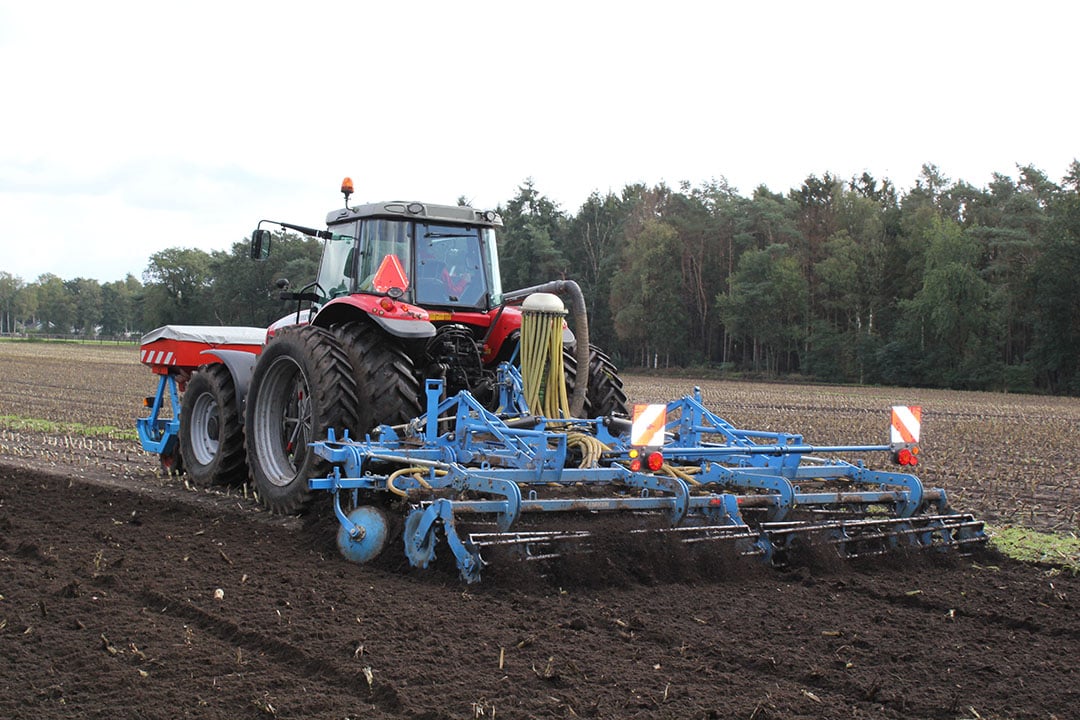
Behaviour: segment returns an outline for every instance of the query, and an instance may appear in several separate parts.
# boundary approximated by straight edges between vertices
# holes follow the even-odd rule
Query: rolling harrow
[[[338,543],[344,556],[358,562],[370,561],[384,549],[391,535],[388,513],[404,511],[404,550],[412,566],[429,567],[443,538],[465,582],[477,582],[485,565],[484,553],[498,548],[531,561],[590,548],[596,539],[595,519],[608,513],[629,520],[629,533],[655,533],[687,543],[732,543],[739,553],[781,565],[805,545],[831,545],[841,557],[860,557],[900,549],[965,549],[985,541],[982,521],[950,509],[945,490],[927,487],[913,474],[868,469],[863,463],[833,459],[842,453],[911,452],[905,444],[824,446],[806,445],[800,435],[738,429],[703,406],[700,390],[666,405],[636,406],[633,419],[611,416],[580,420],[530,414],[518,369],[506,363],[499,367],[499,412],[490,412],[465,390],[444,400],[441,380],[426,381],[426,414],[403,426],[381,426],[364,439],[330,436],[313,444],[314,452],[334,464],[330,475],[309,480],[310,489],[331,492],[339,524]],[[543,529],[546,519],[566,518],[556,524],[575,529]]]

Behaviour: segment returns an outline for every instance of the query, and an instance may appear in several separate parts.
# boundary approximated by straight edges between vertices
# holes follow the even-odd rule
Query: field
[[[873,564],[839,566],[825,560],[780,572],[730,558],[705,571],[636,569],[631,558],[606,558],[601,565],[622,563],[622,572],[597,572],[607,567],[492,568],[481,585],[465,587],[449,570],[408,571],[397,560],[359,567],[339,559],[333,546],[334,522],[321,507],[304,519],[270,517],[242,492],[197,492],[162,474],[133,438],[134,417],[156,384],[131,347],[0,343],[0,718],[487,718],[560,717],[781,718],[1064,718],[1077,716],[1080,580],[1058,567],[1072,561],[1054,544],[1038,564],[1016,562],[991,551],[976,557],[903,557]],[[738,426],[799,432],[813,444],[885,441],[890,404],[918,404],[924,407],[921,478],[948,491],[952,504],[1004,528],[1077,532],[1080,474],[1074,453],[1080,400],[904,389],[777,385],[629,377],[626,384],[634,401],[665,401],[700,386],[706,403]]]

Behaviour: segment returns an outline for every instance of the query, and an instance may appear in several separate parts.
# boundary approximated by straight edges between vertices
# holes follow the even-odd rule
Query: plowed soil
[[[1076,659],[1080,641],[1079,582],[1042,568],[995,558],[898,558],[883,565],[806,567],[782,572],[736,561],[725,576],[687,582],[655,581],[627,572],[579,577],[516,567],[493,569],[479,586],[463,586],[449,570],[419,571],[351,565],[337,556],[323,527],[276,520],[240,500],[176,493],[149,494],[6,466],[0,469],[0,718],[456,718],[501,717],[840,718],[1075,717],[1080,700]]]
[[[489,568],[479,585],[463,585],[451,569],[411,570],[395,560],[361,567],[342,560],[334,547],[334,519],[319,507],[305,519],[272,517],[243,495],[197,492],[155,472],[154,462],[121,440],[67,440],[40,431],[5,431],[0,440],[0,718],[575,718],[1076,718],[1080,710],[1080,580],[1046,566],[1018,563],[993,554],[896,556],[872,563],[839,564],[822,557],[783,571],[731,557],[700,567],[613,544],[602,553],[550,567],[505,563]]]

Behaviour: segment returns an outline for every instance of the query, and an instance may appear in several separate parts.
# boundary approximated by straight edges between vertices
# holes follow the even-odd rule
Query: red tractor
[[[496,212],[416,202],[384,202],[347,207],[352,182],[345,181],[346,208],[329,212],[326,231],[264,219],[251,236],[251,255],[256,260],[268,257],[272,240],[268,224],[322,239],[325,244],[317,279],[297,292],[282,292],[282,298],[297,302],[297,309],[271,327],[262,348],[204,350],[205,365],[178,369],[185,390],[180,409],[178,453],[192,482],[203,485],[242,482],[250,475],[262,502],[276,513],[297,512],[309,499],[308,479],[327,474],[330,465],[313,453],[309,443],[325,439],[330,428],[360,438],[380,424],[403,424],[423,414],[425,379],[440,378],[449,396],[466,389],[492,410],[498,404],[497,365],[517,360],[522,314],[516,304],[537,290],[569,295],[573,331],[564,330],[564,361],[573,417],[627,414],[626,396],[615,367],[604,353],[589,345],[583,298],[576,282],[559,281],[511,293],[502,290],[495,231],[503,225]]]

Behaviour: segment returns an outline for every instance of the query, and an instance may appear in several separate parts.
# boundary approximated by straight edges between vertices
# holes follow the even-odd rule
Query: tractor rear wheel
[[[179,444],[184,468],[192,484],[199,486],[224,485],[242,482],[246,477],[243,425],[237,405],[235,389],[231,374],[224,364],[215,363],[199,368],[188,383],[181,404]]]
[[[628,416],[627,398],[622,381],[614,364],[606,354],[596,346],[590,345],[590,359],[588,373],[588,387],[585,400],[585,415],[589,418],[613,414],[617,415]],[[572,396],[576,384],[577,364],[573,351],[564,349],[564,365],[568,397]]]
[[[406,423],[422,414],[420,382],[415,372],[413,361],[397,339],[368,322],[354,322],[338,327],[335,332],[351,363],[357,392],[357,425],[352,429],[358,439],[380,424],[396,425]]]
[[[310,499],[309,479],[327,476],[331,464],[315,454],[309,443],[326,439],[329,429],[334,428],[338,434],[356,424],[356,389],[346,354],[333,334],[320,327],[304,326],[282,330],[266,347],[256,364],[246,404],[245,428],[248,464],[260,501],[275,513],[286,514],[301,510]]]

